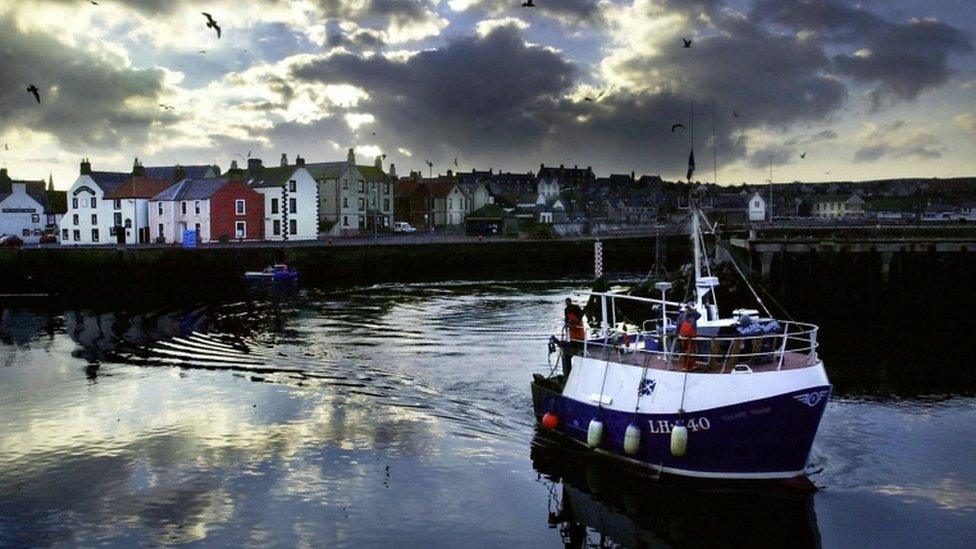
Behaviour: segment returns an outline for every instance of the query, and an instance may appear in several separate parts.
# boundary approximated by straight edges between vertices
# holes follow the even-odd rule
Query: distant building
[[[518,222],[514,215],[508,212],[503,208],[494,204],[488,204],[469,213],[465,222],[465,231],[468,236],[518,236],[519,231]]]
[[[81,162],[79,175],[67,192],[67,210],[60,224],[61,245],[95,245],[113,242],[110,232],[114,213],[113,204],[105,199],[105,195],[113,191],[132,175],[128,172],[102,172],[92,171],[90,160],[86,158]]]
[[[137,164],[133,169],[134,174],[122,182],[119,186],[105,194],[105,200],[110,202],[113,217],[107,220],[109,241],[121,243],[151,243],[149,212],[149,199],[170,187],[174,181],[167,179],[158,179],[145,176],[145,170]],[[184,174],[178,166],[171,174],[178,177]]]
[[[826,195],[814,195],[808,198],[811,206],[811,215],[815,217],[826,218],[864,216],[864,200],[856,194],[848,195],[828,194]]]
[[[43,235],[47,224],[45,209],[46,198],[43,181],[21,181],[9,179],[6,168],[0,168],[0,236],[7,235],[15,235],[19,237],[26,243],[37,243]]]
[[[417,174],[412,174],[412,177],[400,179],[394,183],[395,191],[394,200],[395,204],[394,217],[395,221],[409,223],[412,227],[422,230],[427,230],[431,228],[433,220],[433,200],[428,187],[421,184],[421,177]]]
[[[550,196],[569,193],[584,192],[595,179],[591,166],[583,169],[576,166],[567,169],[563,164],[558,167],[548,167],[542,163],[536,175],[539,185],[537,192]]]
[[[759,222],[767,220],[766,204],[765,200],[757,190],[749,199],[747,208],[748,212],[748,218],[750,222]]]
[[[382,157],[377,157],[372,166],[356,164],[355,150],[349,148],[346,162],[312,163],[305,165],[319,185],[320,209],[319,217],[323,229],[334,235],[367,233],[375,230],[387,230],[391,228],[394,216],[394,194],[395,166],[391,163],[389,175],[382,170]]]

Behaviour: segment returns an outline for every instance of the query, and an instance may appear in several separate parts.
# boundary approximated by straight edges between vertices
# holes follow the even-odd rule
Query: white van
[[[417,229],[413,227],[407,222],[395,222],[393,227],[394,233],[412,233],[417,231]]]

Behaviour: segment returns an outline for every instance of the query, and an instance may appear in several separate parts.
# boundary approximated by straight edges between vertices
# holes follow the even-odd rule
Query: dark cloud
[[[525,17],[535,14],[555,18],[567,25],[574,26],[582,24],[601,24],[605,23],[604,15],[600,8],[598,0],[571,0],[541,1],[537,3],[535,8],[521,8],[521,0],[479,0],[472,3],[469,9],[477,10],[493,16],[503,15]]]
[[[901,23],[888,21],[864,9],[858,4],[832,0],[800,2],[793,0],[763,0],[757,3],[751,15],[755,20],[772,22],[792,30],[813,33],[817,40],[832,44],[842,44],[856,50],[838,54],[833,57],[838,73],[876,86],[871,92],[872,104],[877,109],[886,100],[913,100],[924,90],[944,85],[952,74],[949,64],[949,56],[954,53],[968,53],[974,51],[966,33],[951,25],[934,20],[914,19]]]
[[[773,146],[761,148],[750,153],[748,162],[751,167],[756,168],[768,168],[771,164],[774,166],[781,166],[795,162],[799,154],[796,149],[788,146]]]
[[[428,20],[433,13],[431,4],[423,0],[316,0],[314,3],[326,18],[335,18],[351,20],[361,23],[368,20],[381,20],[385,22],[394,22],[398,24],[417,23]]]
[[[0,19],[0,26],[6,29],[0,36],[0,104],[5,104],[3,112],[3,126],[21,126],[50,134],[69,149],[110,148],[123,143],[139,143],[145,141],[151,124],[162,116],[155,103],[163,87],[163,72],[155,69],[137,70],[114,64],[84,51],[70,48],[39,33],[22,33],[10,19]],[[43,102],[39,106],[25,90],[29,83],[37,84]],[[126,101],[142,99],[146,107],[140,108]]]
[[[412,148],[493,152],[528,147],[547,133],[547,128],[531,111],[536,102],[564,93],[573,83],[577,68],[554,52],[538,47],[527,46],[517,30],[507,27],[498,29],[483,38],[474,37],[452,40],[440,49],[423,51],[400,63],[378,55],[366,58],[350,54],[331,55],[295,68],[294,75],[298,80],[353,84],[368,91],[370,98],[362,108],[378,118],[379,124]]]

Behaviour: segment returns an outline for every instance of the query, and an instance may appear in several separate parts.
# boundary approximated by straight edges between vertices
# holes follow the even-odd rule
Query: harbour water
[[[465,282],[251,293],[240,290],[125,308],[103,303],[13,305],[0,311],[0,546],[188,543],[227,546],[432,546],[519,547],[779,544],[795,546],[964,547],[976,537],[976,408],[971,361],[960,346],[954,363],[937,344],[920,353],[868,352],[889,347],[892,331],[875,327],[853,339],[831,329],[830,318],[804,318],[823,323],[822,354],[836,388],[815,446],[817,494],[805,495],[768,491],[678,487],[628,475],[537,435],[528,387],[532,372],[548,372],[546,339],[562,327],[562,298],[586,284],[572,281]]]

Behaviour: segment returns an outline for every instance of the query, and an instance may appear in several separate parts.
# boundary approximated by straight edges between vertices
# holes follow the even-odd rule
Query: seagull
[[[675,124],[673,124],[671,128],[671,132],[673,133],[677,128],[686,129],[684,125],[679,123]]]
[[[687,39],[682,37],[681,39],[682,39],[684,46],[682,47],[686,48],[690,48],[693,41],[694,40]]]
[[[454,164],[456,168],[458,165],[458,159],[456,156],[454,159]]]
[[[28,92],[33,94],[37,102],[37,103],[41,103],[41,101],[38,88],[34,84],[30,84],[27,88]]]
[[[201,12],[207,19],[206,26],[215,30],[217,34],[218,40],[221,36],[221,29],[217,22],[213,18],[210,14],[205,12]]]
[[[159,104],[158,106],[163,109],[166,110],[172,110],[176,107],[170,106],[172,105]]]
[[[591,97],[587,96],[588,97],[584,97],[584,101],[591,102],[595,101]]]
[[[800,156],[801,159],[805,159],[806,155],[806,152],[803,152]]]
[[[733,111],[733,116],[736,118],[740,117],[739,116],[739,114],[735,111]]]
[[[526,0],[526,1],[522,3],[522,7],[525,8],[531,8],[535,7],[534,3],[534,0]]]
[[[199,50],[198,53],[203,54],[205,54],[207,50]]]
[[[94,0],[89,0],[91,5],[99,5],[99,3]]]

